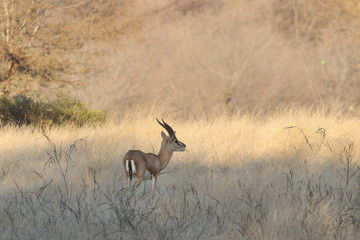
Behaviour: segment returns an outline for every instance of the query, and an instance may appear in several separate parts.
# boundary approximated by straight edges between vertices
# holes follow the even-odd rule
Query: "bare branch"
[[[3,1],[4,9],[6,18],[6,22],[5,39],[5,45],[7,45],[9,41],[10,35],[10,21],[11,15],[10,17],[8,6],[6,0]]]

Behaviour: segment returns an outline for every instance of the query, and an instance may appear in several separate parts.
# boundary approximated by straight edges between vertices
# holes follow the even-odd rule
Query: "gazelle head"
[[[161,135],[163,139],[162,143],[162,147],[165,144],[168,149],[172,151],[185,151],[186,145],[178,140],[175,135],[175,132],[167,123],[166,124],[162,118],[162,124],[156,117],[156,119],[160,125],[166,129],[169,135],[170,136],[166,136],[166,135],[162,130]]]

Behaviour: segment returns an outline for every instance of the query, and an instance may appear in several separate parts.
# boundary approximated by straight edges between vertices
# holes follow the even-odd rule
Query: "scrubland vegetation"
[[[354,0],[269,0],[212,0],[96,1],[31,1],[5,1],[1,3],[0,83],[3,94],[0,99],[1,134],[0,139],[0,239],[360,239],[360,134],[359,130],[360,50],[360,4]],[[156,197],[152,198],[150,182],[143,196],[141,186],[134,196],[129,196],[121,160],[126,150],[135,149],[158,153],[161,128],[155,121],[156,117],[164,118],[176,131],[178,139],[187,145],[186,152],[176,152],[158,180]]]
[[[193,239],[214,238],[257,239],[358,239],[360,229],[359,183],[360,179],[358,141],[360,137],[357,128],[360,120],[340,118],[336,115],[320,113],[308,115],[308,111],[300,110],[289,113],[279,113],[264,119],[248,116],[238,115],[228,118],[224,116],[211,120],[202,119],[190,121],[169,120],[177,131],[178,138],[189,146],[187,152],[175,153],[169,165],[159,177],[156,199],[152,199],[150,182],[143,196],[141,186],[134,196],[129,198],[127,186],[121,163],[122,156],[129,148],[139,148],[150,153],[159,149],[161,127],[153,120],[159,113],[153,113],[146,118],[125,120],[118,124],[111,123],[99,128],[85,128],[64,127],[48,130],[45,135],[29,127],[22,128],[6,127],[2,130],[1,146],[1,236],[5,239],[15,238],[54,239],[117,239],[122,237],[128,239]]]

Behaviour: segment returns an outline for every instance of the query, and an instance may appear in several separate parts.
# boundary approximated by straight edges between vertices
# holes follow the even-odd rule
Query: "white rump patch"
[[[132,172],[134,176],[136,172],[136,168],[135,165],[134,160],[131,160],[130,163],[131,163],[132,171]]]
[[[129,161],[127,159],[125,163],[125,168],[128,173],[129,173],[129,164],[128,166]]]
[[[128,173],[130,172],[131,169],[131,171],[133,176],[134,176],[136,172],[136,168],[135,165],[134,160],[130,160],[131,168],[130,170],[129,167],[129,160],[126,160],[125,163],[125,168]]]

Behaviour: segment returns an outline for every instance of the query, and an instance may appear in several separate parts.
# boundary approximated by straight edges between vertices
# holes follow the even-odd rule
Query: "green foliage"
[[[0,117],[2,124],[15,124],[19,126],[26,125],[60,125],[73,124],[77,126],[90,125],[97,125],[105,122],[105,112],[93,112],[88,110],[85,105],[78,100],[66,95],[59,95],[55,101],[38,101],[23,95],[10,96],[0,96]]]

